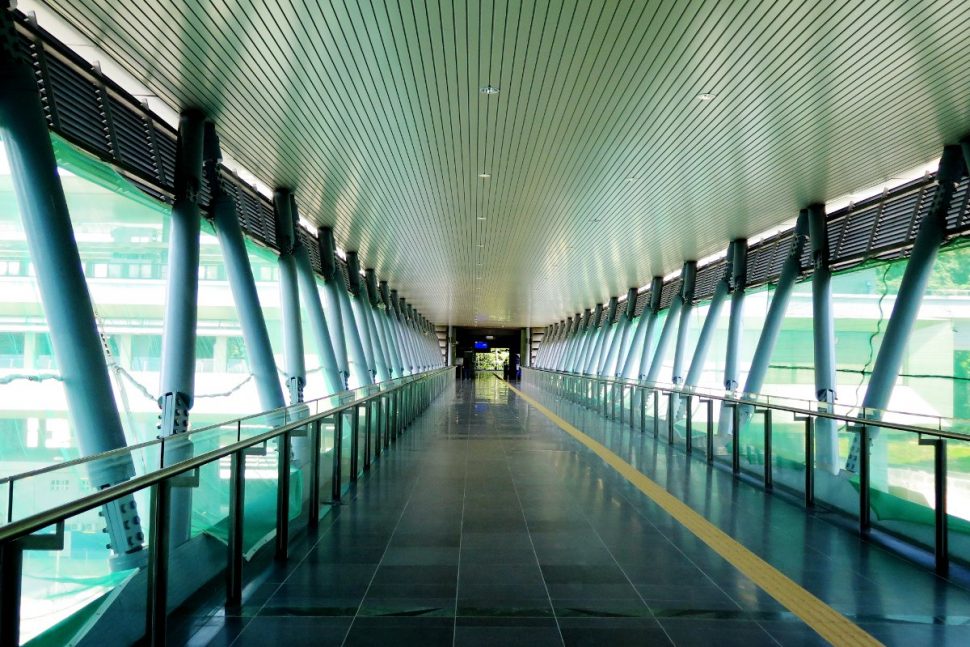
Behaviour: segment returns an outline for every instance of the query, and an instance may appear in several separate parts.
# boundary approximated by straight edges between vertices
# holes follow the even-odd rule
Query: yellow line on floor
[[[588,436],[509,383],[509,388],[567,433],[591,450],[670,515],[772,597],[803,621],[823,638],[834,645],[880,645],[881,643],[850,620],[829,606],[711,523],[700,514],[643,474],[605,446]]]

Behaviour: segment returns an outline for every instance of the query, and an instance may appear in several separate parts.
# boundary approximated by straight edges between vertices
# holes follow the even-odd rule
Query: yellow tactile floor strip
[[[595,453],[675,519],[782,605],[801,619],[824,639],[835,645],[880,645],[881,643],[850,620],[826,604],[715,526],[697,512],[626,462],[622,458],[569,423],[512,385],[508,387],[562,429]]]

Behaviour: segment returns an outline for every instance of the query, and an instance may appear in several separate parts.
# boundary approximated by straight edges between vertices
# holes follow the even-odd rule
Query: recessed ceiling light
[[[632,182],[636,180],[637,178],[633,176],[630,176],[625,179],[626,182]]]
[[[592,222],[597,223],[601,221],[601,218],[594,218],[593,217]]]
[[[492,176],[488,173],[481,173],[477,176],[481,179],[488,179]]]
[[[716,95],[709,93],[702,93],[697,95],[696,99],[702,102],[709,102],[716,98]]]
[[[478,216],[477,219],[479,221],[485,221],[486,219],[486,217]]]
[[[480,93],[486,95],[496,95],[499,93],[499,89],[491,85],[487,85],[480,88]]]

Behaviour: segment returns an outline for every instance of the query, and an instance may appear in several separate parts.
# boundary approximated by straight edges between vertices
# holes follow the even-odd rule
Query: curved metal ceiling
[[[202,4],[175,1],[43,0],[172,107],[199,106],[216,119],[226,150],[268,185],[295,187],[303,217],[334,228],[340,246],[359,250],[362,263],[406,290],[413,303],[437,323],[541,325],[680,267],[681,261],[721,250],[730,238],[755,234],[795,215],[799,207],[878,183],[938,156],[943,145],[970,130],[970,66],[963,54],[970,45],[970,2],[950,1],[847,0],[841,3],[653,0],[408,1],[214,0]],[[497,95],[479,92],[488,84],[499,89]]]

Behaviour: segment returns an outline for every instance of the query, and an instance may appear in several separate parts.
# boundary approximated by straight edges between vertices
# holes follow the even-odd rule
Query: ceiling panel
[[[303,217],[333,227],[340,247],[359,250],[362,263],[396,286],[420,310],[437,323],[539,325],[557,320],[725,247],[729,238],[755,234],[793,217],[801,206],[879,183],[938,156],[943,145],[970,130],[970,67],[962,54],[970,45],[970,2],[849,0],[840,3],[629,1],[498,2],[241,0],[192,3],[170,1],[44,0],[53,9],[173,107],[200,106],[217,121],[225,150],[268,185],[294,187]],[[499,88],[497,95],[479,93],[486,84]]]

